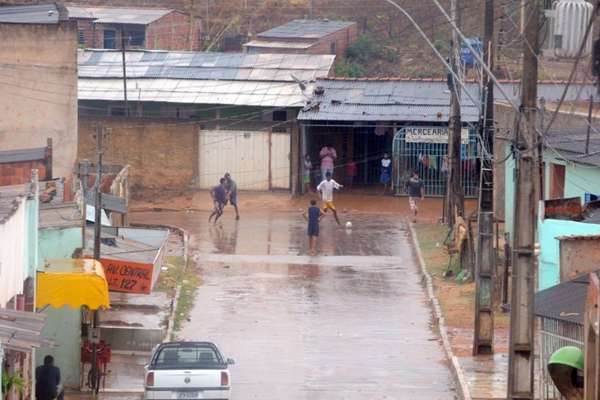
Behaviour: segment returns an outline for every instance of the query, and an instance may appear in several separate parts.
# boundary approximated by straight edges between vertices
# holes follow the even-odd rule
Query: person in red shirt
[[[346,186],[351,187],[353,183],[354,179],[357,175],[358,169],[357,165],[351,157],[347,162],[345,170],[346,174],[345,173]]]

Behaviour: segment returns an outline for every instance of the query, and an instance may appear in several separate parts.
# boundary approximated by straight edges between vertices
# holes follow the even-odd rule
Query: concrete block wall
[[[0,111],[2,115],[0,122],[0,147],[4,150],[10,150],[45,147],[50,137],[54,146],[52,168],[54,178],[64,177],[66,186],[71,186],[77,154],[77,29],[74,20],[53,25],[0,24],[0,64],[6,65],[0,85]]]
[[[109,164],[130,165],[130,182],[133,193],[140,189],[156,189],[174,191],[181,191],[191,186],[197,174],[198,162],[198,124],[187,121],[173,121],[169,120],[153,121],[145,121],[141,119],[80,117],[80,134],[78,158],[93,160],[95,148],[95,126],[100,123],[108,128],[108,137],[105,142],[104,161]]]

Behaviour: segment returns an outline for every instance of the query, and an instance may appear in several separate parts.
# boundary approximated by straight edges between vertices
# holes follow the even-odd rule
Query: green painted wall
[[[505,188],[504,192],[505,212],[505,232],[507,232],[512,236],[514,201],[515,177],[515,160],[510,156],[505,163]],[[506,146],[506,153],[503,157],[508,157],[510,150],[510,146]]]
[[[563,220],[546,219],[538,222],[538,235],[540,246],[538,289],[542,290],[557,285],[560,281],[560,242],[556,238],[561,236],[572,235],[593,235],[600,234],[600,225]]]
[[[600,168],[578,164],[568,163],[557,158],[555,153],[548,151],[544,155],[545,166],[544,175],[544,189],[545,197],[548,198],[550,192],[551,170],[551,163],[565,165],[565,197],[579,197],[584,200],[585,192],[600,195]],[[514,169],[515,163],[513,159],[509,158],[506,163],[505,174],[505,190],[504,197],[506,214],[505,217],[505,228],[506,232],[512,233],[513,229],[514,192],[515,185],[514,178]]]
[[[79,388],[80,371],[81,323],[81,310],[67,307],[57,309],[47,307],[40,311],[48,317],[42,335],[55,341],[58,347],[53,348],[41,348],[36,351],[36,365],[41,365],[45,355],[50,354],[55,358],[55,363],[61,370],[64,385],[68,388]],[[39,255],[40,265],[43,266],[44,261],[48,259],[58,259],[71,258],[74,251],[82,245],[81,228],[76,227],[57,229],[43,229],[39,231]]]

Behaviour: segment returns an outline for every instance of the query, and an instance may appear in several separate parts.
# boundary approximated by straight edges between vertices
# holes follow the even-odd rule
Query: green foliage
[[[6,371],[3,371],[2,376],[2,393],[5,394],[9,393],[12,389],[16,389],[19,394],[22,394],[25,388],[25,381],[20,375],[16,374],[9,375]]]
[[[343,60],[335,64],[335,76],[357,78],[364,77],[367,72],[366,68],[362,65],[356,62],[346,61],[348,60]]]
[[[346,51],[346,59],[339,61],[336,65],[336,76],[341,76],[357,78],[367,76],[372,67],[382,62],[391,63],[396,63],[399,57],[396,49],[378,42],[373,36],[367,35],[361,35],[355,42],[349,45]]]

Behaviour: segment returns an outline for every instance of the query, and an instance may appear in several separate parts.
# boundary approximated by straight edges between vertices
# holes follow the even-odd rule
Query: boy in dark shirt
[[[316,256],[317,239],[319,235],[319,222],[324,214],[318,206],[316,200],[310,200],[310,205],[305,213],[303,213],[303,216],[308,223],[308,227],[307,231],[309,239],[309,255]]]
[[[424,185],[422,180],[420,179],[417,171],[413,171],[411,178],[407,182],[407,187],[409,198],[409,204],[411,211],[413,214],[413,222],[416,222],[416,219],[418,211],[418,202],[424,198],[424,190],[423,192]]]
[[[215,217],[214,224],[216,224],[218,219],[222,216],[224,207],[227,199],[227,194],[225,188],[225,178],[220,178],[220,184],[214,187],[211,191],[211,196],[213,200],[214,207],[213,211],[209,217],[209,222],[211,222],[212,218]]]

